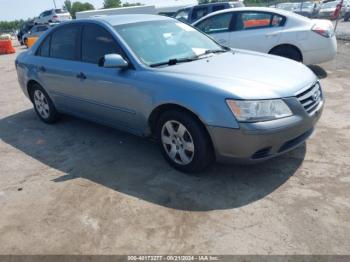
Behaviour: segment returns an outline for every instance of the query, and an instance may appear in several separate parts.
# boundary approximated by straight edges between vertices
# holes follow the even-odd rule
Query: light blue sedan
[[[19,83],[25,95],[31,100],[40,119],[47,123],[54,123],[63,112],[124,130],[140,136],[154,136],[159,142],[161,151],[167,161],[174,167],[184,172],[199,172],[216,160],[221,161],[233,160],[253,162],[267,159],[288,151],[303,143],[312,132],[323,108],[324,100],[320,85],[315,75],[304,65],[285,58],[247,51],[225,48],[192,27],[171,18],[149,15],[121,15],[66,22],[46,32],[30,50],[19,55],[16,62]]]

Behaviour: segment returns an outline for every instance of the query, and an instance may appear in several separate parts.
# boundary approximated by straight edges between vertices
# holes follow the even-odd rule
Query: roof
[[[125,14],[121,15],[115,15],[105,16],[96,18],[92,18],[90,19],[94,19],[107,22],[113,26],[127,24],[140,22],[157,21],[161,21],[174,20],[171,18],[167,17],[158,15],[140,14]]]

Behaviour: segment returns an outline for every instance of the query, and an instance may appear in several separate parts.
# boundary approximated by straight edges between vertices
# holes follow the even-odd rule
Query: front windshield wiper
[[[210,49],[206,50],[204,54],[221,53],[229,51],[229,49],[225,49],[227,48],[223,49]]]
[[[161,62],[152,64],[150,64],[150,67],[156,67],[164,65],[175,65],[179,63],[188,62],[195,61],[193,60],[197,60],[199,59],[196,55],[195,57],[183,58],[178,58],[180,59],[174,58],[176,59],[171,59],[165,62]]]
[[[203,53],[192,57],[184,58],[177,58],[171,59],[167,61],[151,64],[148,66],[152,67],[156,67],[166,65],[175,65],[179,63],[190,62],[203,58],[201,57],[204,55],[215,53],[221,53],[226,52],[231,50],[230,48],[226,47],[222,47],[222,49],[209,49],[207,50]]]

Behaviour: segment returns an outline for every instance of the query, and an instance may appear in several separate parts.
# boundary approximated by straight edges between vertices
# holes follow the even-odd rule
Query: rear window
[[[225,9],[225,5],[215,5],[214,7],[213,5],[212,12],[214,12]]]
[[[40,32],[45,31],[49,28],[46,26],[38,26],[36,30],[36,31]]]
[[[58,14],[65,13],[68,11],[61,9],[55,9],[55,13]]]
[[[193,9],[192,18],[193,21],[200,19],[202,17],[206,16],[208,13],[208,7],[198,7]]]
[[[37,53],[37,55],[45,57],[49,57],[50,55],[50,44],[51,36],[48,36],[43,42],[40,47]]]
[[[285,17],[276,14],[270,13],[249,11],[247,12],[243,12],[239,13],[236,17],[236,22],[235,29],[236,31],[243,30],[256,29],[270,27],[276,27],[283,26],[285,22]]]

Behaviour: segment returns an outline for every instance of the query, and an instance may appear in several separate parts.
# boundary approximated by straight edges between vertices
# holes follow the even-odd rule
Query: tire
[[[271,54],[287,58],[294,60],[298,62],[302,62],[302,57],[300,53],[295,47],[289,46],[280,46],[275,48],[274,48],[270,51],[270,55]]]
[[[35,110],[39,118],[44,122],[48,124],[51,124],[56,122],[59,118],[59,114],[56,109],[52,101],[45,90],[38,84],[34,84],[30,90],[30,96]]]
[[[203,126],[194,116],[184,111],[167,111],[162,114],[157,122],[156,131],[156,135],[162,155],[170,165],[181,172],[190,173],[196,173],[202,171],[212,163],[214,159],[214,156],[210,138]]]

